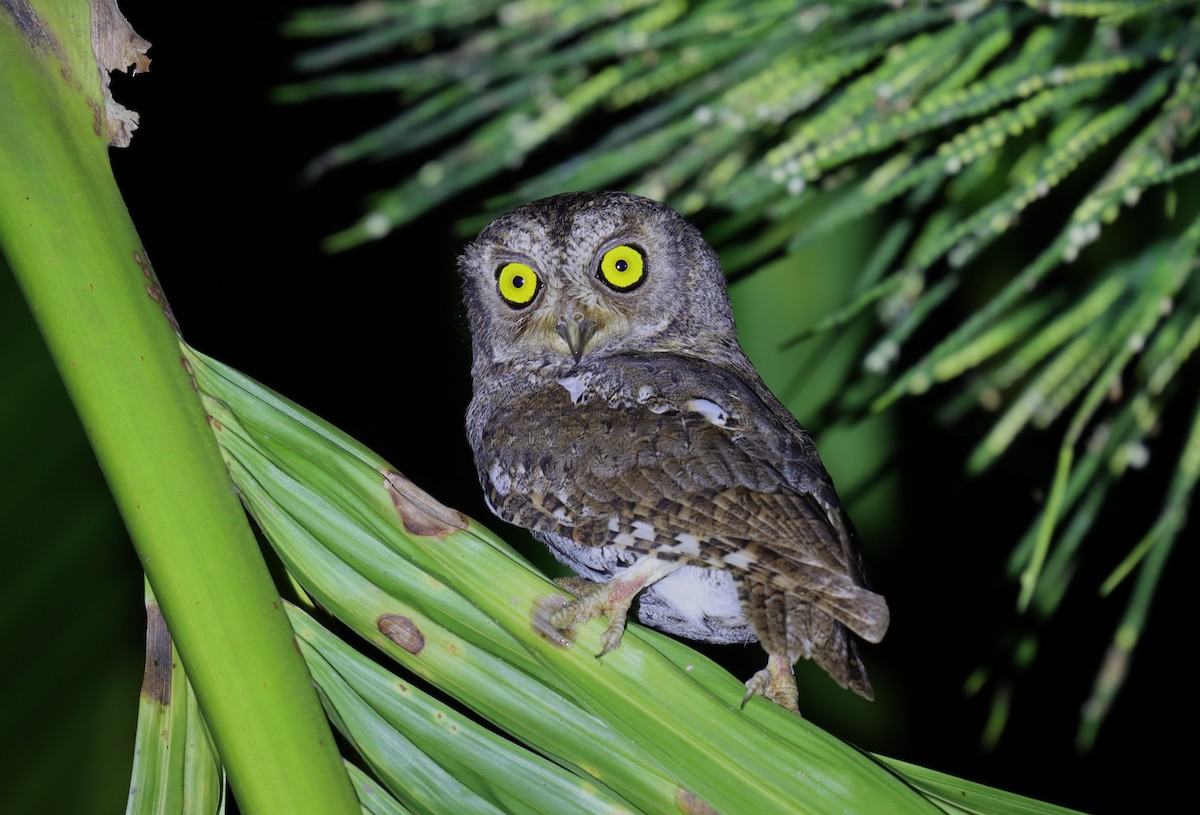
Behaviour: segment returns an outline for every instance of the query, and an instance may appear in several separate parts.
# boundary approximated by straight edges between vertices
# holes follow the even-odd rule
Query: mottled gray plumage
[[[566,194],[528,204],[491,223],[459,258],[473,339],[473,395],[466,424],[487,502],[499,517],[528,529],[582,576],[602,584],[596,591],[548,614],[548,627],[561,630],[603,612],[613,617],[604,650],[617,646],[629,602],[640,590],[639,618],[649,626],[711,643],[759,640],[771,658],[766,669],[749,682],[751,688],[794,708],[793,662],[811,657],[842,685],[870,698],[872,692],[850,631],[876,643],[889,624],[885,600],[862,586],[853,533],[810,437],[765,386],[738,344],[720,262],[695,228],[663,204],[618,192]]]

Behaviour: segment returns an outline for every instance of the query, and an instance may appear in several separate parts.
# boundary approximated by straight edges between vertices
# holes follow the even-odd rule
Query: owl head
[[[622,192],[567,193],[527,204],[491,222],[458,258],[464,284],[464,297],[472,331],[476,372],[514,365],[568,365],[628,351],[739,355],[731,310],[719,261],[697,230],[672,209],[655,201]]]

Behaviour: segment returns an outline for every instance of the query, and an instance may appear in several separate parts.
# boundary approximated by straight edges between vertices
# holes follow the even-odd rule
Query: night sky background
[[[122,2],[134,29],[153,43],[149,74],[114,78],[114,96],[142,117],[130,148],[111,152],[115,176],[185,337],[193,346],[253,376],[368,444],[441,501],[487,519],[461,423],[470,394],[468,336],[458,299],[455,257],[464,240],[454,223],[478,211],[483,194],[469,192],[383,241],[337,255],[323,254],[319,240],[356,219],[367,191],[398,182],[415,168],[414,160],[351,168],[305,184],[300,171],[318,152],[393,114],[395,102],[385,97],[297,106],[272,104],[270,89],[296,78],[289,61],[302,45],[281,39],[278,26],[292,5],[199,6],[184,16],[173,3]],[[1072,747],[1078,715],[1127,594],[1102,603],[1092,589],[1144,529],[1144,515],[1129,521],[1129,508],[1159,503],[1165,473],[1134,474],[1104,519],[1112,554],[1085,565],[1063,614],[1042,632],[1038,662],[1013,687],[1013,721],[997,749],[986,753],[978,747],[987,712],[986,700],[963,697],[964,677],[1022,630],[1011,626],[1016,590],[1001,575],[1008,548],[1029,522],[1052,471],[1057,433],[1033,440],[985,478],[966,480],[960,466],[983,424],[946,427],[932,421],[933,404],[914,398],[896,410],[897,447],[890,476],[899,494],[894,516],[859,523],[889,543],[868,559],[874,581],[892,605],[893,627],[883,645],[864,649],[878,697],[873,706],[818,689],[800,700],[808,718],[866,749],[1095,813],[1148,811],[1186,784],[1183,756],[1167,740],[1187,736],[1193,716],[1184,666],[1185,584],[1190,578],[1194,532],[1183,533],[1131,673],[1093,752],[1081,756]],[[61,511],[48,501],[29,501],[6,549],[14,552],[0,608],[24,632],[12,646],[16,696],[8,695],[0,735],[17,754],[0,783],[0,812],[111,812],[123,807],[132,755],[143,633],[141,574],[114,509],[95,508],[114,531],[61,555],[52,574],[23,578],[21,550],[37,548],[44,522]],[[73,485],[95,485],[100,479],[63,395],[47,387],[46,431],[74,446],[67,459]],[[41,626],[48,589],[70,596],[72,625]],[[28,323],[18,345],[16,322],[2,336],[43,372],[48,370]],[[760,655],[708,649],[743,677]],[[63,808],[62,778],[84,778],[78,798]],[[1186,418],[1178,409],[1163,425],[1178,428]],[[1,295],[10,302],[19,296],[5,278]]]

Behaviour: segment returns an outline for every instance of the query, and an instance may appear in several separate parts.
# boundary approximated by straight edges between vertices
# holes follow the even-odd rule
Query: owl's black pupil
[[[518,289],[522,288],[525,284],[525,280],[523,276],[517,275],[512,278],[512,284],[514,288]]]
[[[624,272],[628,269],[628,265],[627,261],[623,259],[618,259],[614,265],[615,269],[619,272]]]

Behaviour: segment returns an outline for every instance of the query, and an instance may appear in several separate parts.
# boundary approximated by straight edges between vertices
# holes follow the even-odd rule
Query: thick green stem
[[[113,178],[107,156],[108,142],[127,140],[131,120],[107,104],[102,70],[145,61],[144,47],[109,0],[40,2],[35,9],[27,0],[0,0],[0,247],[32,309],[116,499],[193,684],[243,812],[358,813],[358,807],[276,591],[230,483],[179,347],[173,320]],[[71,473],[62,473],[63,507],[70,512]]]

